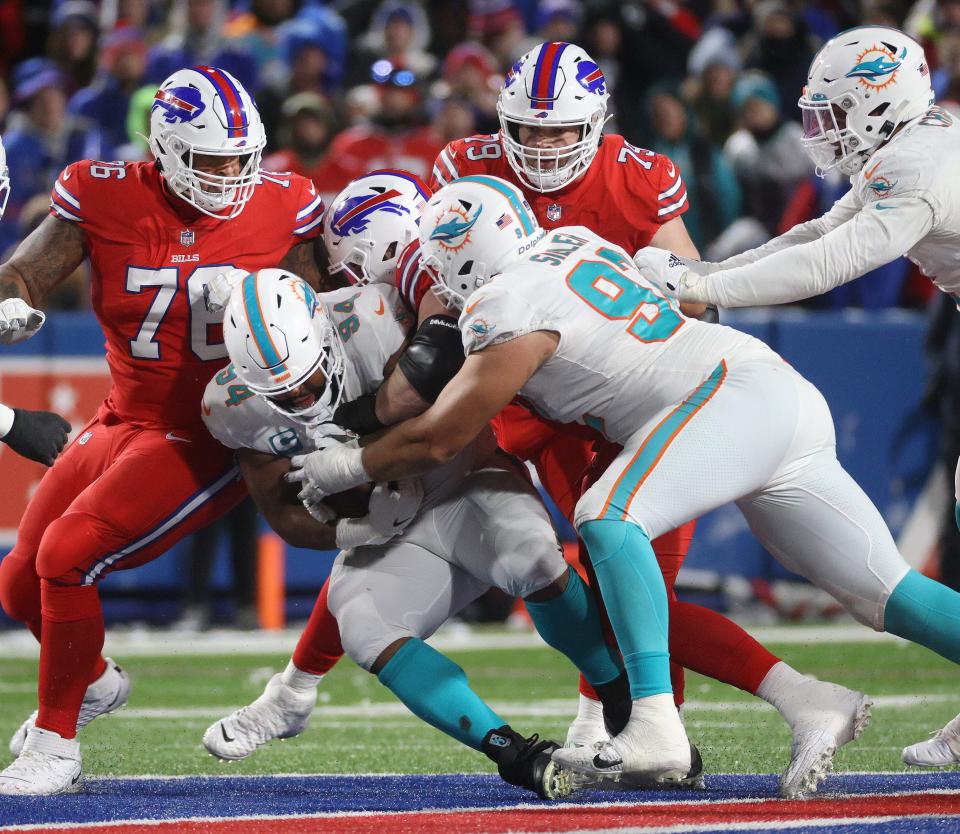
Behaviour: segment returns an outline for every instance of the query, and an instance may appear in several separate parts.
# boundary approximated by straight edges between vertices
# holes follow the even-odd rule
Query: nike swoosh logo
[[[308,180],[308,184],[309,190],[311,195],[316,195],[316,192],[315,187],[312,181]]]
[[[379,302],[379,308],[373,312],[377,313],[376,314],[381,316],[384,315],[385,309],[384,301],[382,297]]]
[[[596,768],[601,769],[613,768],[622,765],[622,760],[618,760],[613,762],[602,760],[598,754],[594,758],[593,763]]]
[[[177,441],[187,443],[193,442],[189,439],[188,439],[177,436],[172,432],[168,432],[164,437],[169,441]]]
[[[69,170],[65,170],[63,173],[62,177],[64,181],[68,180],[72,174],[73,173]]]
[[[896,208],[894,206],[885,205],[879,202],[874,204],[877,210],[891,210]]]
[[[413,518],[412,516],[404,519],[395,519],[392,526],[397,527],[403,526],[409,523]]]
[[[82,771],[76,775],[72,780],[71,784],[76,785],[80,780],[82,776]]]
[[[479,300],[471,304],[466,306],[465,311],[467,314],[471,314],[476,307],[480,303]]]
[[[205,416],[210,416],[212,413],[212,409],[208,407],[206,403],[202,401],[201,406],[202,411]]]
[[[871,179],[882,163],[878,161],[873,168],[869,170],[864,172],[865,179]]]
[[[673,178],[675,173],[675,168],[672,162],[669,166],[668,172],[668,176],[669,178]]]
[[[236,739],[228,735],[222,722],[221,722],[220,726],[221,732],[223,738],[226,742],[231,743]]]

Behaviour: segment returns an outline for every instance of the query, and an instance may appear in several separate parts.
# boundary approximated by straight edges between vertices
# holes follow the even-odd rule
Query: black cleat
[[[497,763],[499,775],[508,783],[533,791],[542,799],[559,799],[570,795],[574,789],[572,774],[552,760],[551,754],[561,746],[553,741],[539,739],[537,734],[524,738],[507,726],[488,732],[482,744],[482,750],[490,759]]]

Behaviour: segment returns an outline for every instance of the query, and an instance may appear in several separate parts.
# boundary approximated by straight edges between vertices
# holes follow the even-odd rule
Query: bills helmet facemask
[[[333,275],[342,271],[351,283],[361,285],[373,282],[393,282],[398,257],[409,242],[417,237],[421,213],[432,193],[416,175],[396,170],[380,170],[353,180],[333,199],[324,218],[323,237],[330,261],[328,272]]]
[[[262,396],[275,410],[306,425],[330,422],[343,394],[345,367],[343,349],[335,328],[313,289],[299,277],[280,269],[264,269],[248,275],[233,290],[224,315],[223,328],[226,347],[239,379],[254,393]]]
[[[500,92],[497,106],[501,127],[502,142],[508,162],[520,181],[539,192],[552,192],[564,187],[585,172],[597,152],[606,118],[608,94],[605,77],[598,66],[582,48],[570,43],[550,42],[538,46],[520,58],[508,73]],[[520,127],[535,128],[576,128],[579,135],[574,143],[554,148],[541,148],[521,144]]]
[[[251,97],[235,78],[223,70],[206,65],[176,71],[162,83],[156,93],[151,107],[149,144],[164,179],[172,191],[206,215],[220,219],[228,219],[239,215],[252,195],[260,174],[260,159],[267,140],[259,113]],[[239,159],[239,170],[234,174],[211,173],[198,167],[198,156]]]
[[[461,177],[437,191],[427,205],[420,222],[420,238],[422,262],[428,269],[435,282],[434,292],[446,305],[455,309],[462,308],[467,297],[538,243],[545,234],[523,194],[517,187],[499,178],[486,175]]]
[[[2,219],[11,190],[8,166],[7,167],[6,156],[1,136],[0,138],[0,219]]]
[[[894,28],[879,26],[861,26],[842,32],[826,43],[813,59],[799,104],[803,117],[804,134],[802,141],[820,176],[837,167],[845,175],[852,176],[861,169],[870,155],[889,139],[898,126],[924,115],[934,102],[929,70],[922,47],[906,34]]]

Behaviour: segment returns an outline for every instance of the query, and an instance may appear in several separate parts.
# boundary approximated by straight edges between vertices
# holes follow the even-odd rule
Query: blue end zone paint
[[[510,807],[540,802],[530,793],[504,783],[497,776],[481,774],[391,775],[387,776],[193,777],[178,779],[88,779],[86,793],[48,797],[0,797],[0,825],[39,823],[174,819],[178,818],[305,814],[344,811],[409,811],[429,809]],[[570,801],[579,804],[633,802],[717,801],[777,797],[776,775],[708,775],[706,791],[594,791],[577,793]],[[911,772],[900,774],[855,774],[830,776],[818,796],[824,798],[854,795],[937,790],[960,790],[960,771],[943,772]],[[954,817],[951,829],[925,828],[932,820],[913,820],[913,828],[891,828],[887,831],[957,831],[958,823]],[[860,834],[861,827],[853,825],[848,830]]]

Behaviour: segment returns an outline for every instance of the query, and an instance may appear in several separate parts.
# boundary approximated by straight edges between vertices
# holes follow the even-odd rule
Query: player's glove
[[[33,308],[20,298],[7,298],[0,302],[0,344],[14,344],[28,339],[38,331],[45,321],[45,314],[41,311]]]
[[[20,455],[50,467],[66,444],[71,425],[58,414],[45,411],[33,411],[21,409],[13,409],[14,415],[13,423],[9,431],[0,440]]]
[[[223,312],[228,304],[233,289],[241,284],[243,280],[249,273],[240,269],[230,269],[219,273],[210,281],[204,285],[203,292],[205,305],[208,311],[213,314],[218,314]]]
[[[419,478],[376,485],[370,497],[368,514],[361,518],[340,519],[336,527],[336,544],[341,549],[370,545],[384,544],[404,531],[416,516],[423,497],[423,491]]]
[[[668,297],[684,302],[710,304],[707,292],[707,276],[718,269],[717,265],[709,264],[678,256],[668,251],[652,247],[645,247],[636,253],[633,259],[642,276],[660,289]]]
[[[355,439],[347,443],[333,443],[308,454],[294,456],[291,460],[291,470],[283,477],[287,482],[298,483],[310,488],[316,501],[370,481],[363,467],[361,459],[362,451]],[[300,493],[303,500],[304,492]]]

